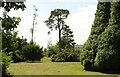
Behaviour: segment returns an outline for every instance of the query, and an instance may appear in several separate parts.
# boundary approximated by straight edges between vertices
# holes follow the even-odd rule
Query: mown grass
[[[27,63],[23,62],[19,63],[12,63],[8,69],[8,71],[14,74],[15,75],[94,75],[91,77],[95,77],[96,74],[97,76],[98,77],[99,77],[100,74],[100,77],[103,77],[109,74],[106,74],[98,72],[94,72],[88,71],[83,70],[83,66],[79,63],[81,62],[51,62],[50,59],[46,58],[45,58],[39,63]],[[117,77],[119,76],[113,75],[109,76],[112,77]]]

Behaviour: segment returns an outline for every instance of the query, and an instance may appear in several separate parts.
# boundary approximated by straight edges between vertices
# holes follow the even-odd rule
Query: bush
[[[70,49],[66,49],[66,50],[61,51],[63,52],[58,52],[58,53],[51,56],[52,62],[78,62],[79,61],[79,57],[80,53],[76,51],[71,51]]]
[[[85,51],[80,54],[80,59],[81,63],[84,67],[84,69],[88,71],[89,70],[93,70],[93,66],[94,58],[94,53],[91,51]]]
[[[120,60],[119,56],[120,57],[119,53],[117,53],[111,50],[108,51],[110,52],[105,52],[104,50],[99,52],[98,52],[96,57],[94,65],[96,68],[96,70],[104,72],[118,72],[119,71],[120,73],[120,63],[118,61]]]
[[[57,54],[58,49],[57,45],[52,45],[54,46],[49,46],[47,51],[48,51],[47,55],[48,53],[48,57],[52,57],[50,56]]]
[[[15,62],[21,62],[25,61],[23,57],[23,54],[21,53],[22,51],[17,50],[13,52],[11,52],[12,54],[12,60]]]
[[[10,75],[7,70],[7,69],[12,61],[11,56],[8,56],[8,54],[4,52],[0,51],[0,55],[2,55],[2,63],[1,62],[0,64],[2,64],[2,72],[2,76]]]
[[[67,58],[68,54],[67,56],[67,53],[63,52],[59,52],[56,54],[54,54],[51,56],[52,62],[65,62]]]
[[[43,56],[43,48],[41,48],[37,45],[33,44],[28,44],[30,45],[25,45],[27,46],[23,47],[23,57],[27,60],[34,62],[35,60],[39,61]]]

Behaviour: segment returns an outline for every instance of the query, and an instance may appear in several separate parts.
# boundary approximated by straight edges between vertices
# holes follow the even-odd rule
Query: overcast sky
[[[22,20],[19,25],[17,29],[18,33],[18,34],[20,37],[24,36],[24,38],[27,38],[29,42],[31,38],[30,28],[32,27],[32,23],[34,10],[33,6],[35,5],[38,9],[37,15],[38,14],[37,20],[38,24],[36,25],[35,30],[36,30],[34,34],[35,36],[34,41],[41,46],[42,46],[46,47],[48,43],[48,40],[51,40],[53,45],[54,44],[58,41],[58,31],[53,30],[49,36],[47,33],[49,30],[44,22],[49,16],[51,11],[57,8],[64,9],[65,9],[69,10],[70,14],[66,20],[66,24],[70,26],[70,28],[73,32],[75,41],[77,44],[84,44],[84,43],[87,39],[90,33],[91,27],[93,23],[96,10],[97,4],[97,0],[65,0],[26,0],[26,2],[25,3],[27,8],[23,11],[20,10],[16,11],[13,10],[10,12],[9,13],[10,16],[16,16],[21,17]],[[0,15],[2,15],[2,11],[1,13],[0,11]],[[1,11],[1,8],[0,10]]]

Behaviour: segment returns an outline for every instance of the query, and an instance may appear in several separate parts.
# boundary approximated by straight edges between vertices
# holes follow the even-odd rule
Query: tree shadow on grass
[[[112,74],[120,75],[120,71],[104,71],[103,73],[103,71],[100,73]]]
[[[35,62],[31,61],[26,61],[26,63],[43,63],[40,61],[33,61]]]
[[[119,75],[118,77],[120,77],[120,73],[120,70],[116,71],[103,71],[93,70],[90,72],[100,72],[105,74],[118,75]],[[88,71],[89,71],[89,70],[88,69]],[[116,76],[115,75],[115,77],[116,77]]]

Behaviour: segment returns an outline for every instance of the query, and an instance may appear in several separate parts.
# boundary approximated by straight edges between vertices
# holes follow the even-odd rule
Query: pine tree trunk
[[[61,52],[61,29],[59,27],[59,52]]]

